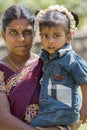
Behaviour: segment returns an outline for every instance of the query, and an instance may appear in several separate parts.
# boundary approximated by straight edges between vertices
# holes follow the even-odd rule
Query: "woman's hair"
[[[79,18],[77,14],[73,12],[69,12],[64,6],[56,5],[52,5],[54,6],[49,6],[48,8],[44,10],[38,11],[35,13],[36,17],[36,27],[39,23],[39,29],[41,30],[42,27],[47,26],[47,27],[50,26],[58,26],[56,25],[60,26],[60,25],[64,27],[66,33],[71,33],[73,35],[75,31],[77,26],[78,26],[79,20]]]
[[[9,25],[12,20],[19,19],[26,19],[29,23],[30,24],[34,27],[35,20],[35,16],[31,10],[24,6],[20,5],[13,5],[7,9],[2,16],[2,29],[5,33],[6,29],[6,27]]]

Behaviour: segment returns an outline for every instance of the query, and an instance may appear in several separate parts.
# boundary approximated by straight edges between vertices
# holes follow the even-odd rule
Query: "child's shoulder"
[[[72,50],[68,52],[61,58],[60,63],[61,64],[66,68],[68,69],[72,67],[72,66],[83,65],[87,66],[87,62],[73,50]]]
[[[86,63],[87,65],[87,63],[84,58],[79,55],[73,50],[67,53],[67,57],[69,58],[69,63]]]

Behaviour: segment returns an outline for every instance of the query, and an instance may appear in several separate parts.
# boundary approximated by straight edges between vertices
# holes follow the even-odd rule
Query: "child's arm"
[[[82,101],[82,106],[80,114],[81,114],[81,121],[82,119],[83,123],[87,123],[87,83],[86,83],[82,85],[81,84],[82,96],[83,103]]]

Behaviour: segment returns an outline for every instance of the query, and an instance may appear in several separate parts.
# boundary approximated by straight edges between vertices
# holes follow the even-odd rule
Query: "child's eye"
[[[45,39],[49,37],[45,34],[40,34],[41,38],[44,38]]]
[[[56,34],[55,33],[54,38],[57,38],[61,36],[62,35]]]

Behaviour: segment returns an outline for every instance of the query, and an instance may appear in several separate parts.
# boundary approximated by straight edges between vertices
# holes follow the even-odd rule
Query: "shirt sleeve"
[[[71,72],[73,76],[73,77],[79,86],[80,85],[86,83],[87,83],[87,63],[82,59],[77,57],[77,59],[72,63],[71,68]]]
[[[6,90],[4,78],[4,72],[0,70],[0,92],[6,92]]]

